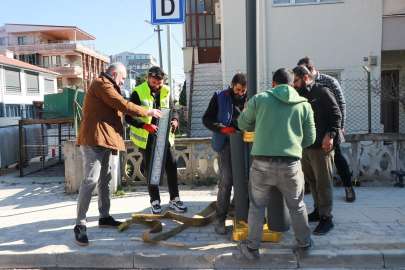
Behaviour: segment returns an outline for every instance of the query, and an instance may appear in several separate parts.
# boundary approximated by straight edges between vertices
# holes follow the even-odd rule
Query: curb
[[[63,252],[8,252],[4,251],[0,252],[0,268],[66,268],[70,267],[77,268],[149,268],[162,269],[166,268],[187,269],[240,269],[281,268],[285,269],[302,268],[396,268],[403,268],[405,264],[405,250],[385,250],[381,251],[365,250],[345,250],[341,251],[315,250],[307,257],[301,257],[289,249],[270,249],[261,251],[261,258],[259,262],[250,262],[236,250],[214,251],[186,251],[182,252],[165,249],[158,249],[153,251],[131,250],[118,251],[114,250],[97,250],[86,252],[82,250]]]

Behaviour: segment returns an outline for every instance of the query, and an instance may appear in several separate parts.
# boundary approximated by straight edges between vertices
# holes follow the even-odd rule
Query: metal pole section
[[[171,25],[167,25],[167,41],[168,59],[168,77],[170,92],[170,101],[173,101],[173,96],[172,79],[172,51],[171,46],[172,42],[171,37]]]
[[[246,41],[247,73],[248,77],[247,88],[247,98],[249,99],[253,97],[257,92],[257,52],[256,47],[257,49],[256,32],[257,29],[256,24],[256,0],[246,0]]]
[[[370,133],[372,132],[371,123],[371,77],[370,73],[371,73],[368,67],[367,66],[363,66],[363,67],[367,73],[368,93],[368,133]]]
[[[19,163],[20,177],[23,177],[23,141],[24,143],[23,136],[23,124],[22,120],[19,120]]]
[[[161,45],[161,41],[160,32],[164,30],[162,30],[160,29],[160,25],[157,25],[157,30],[153,30],[156,32],[158,32],[158,36],[159,50],[159,55],[160,67],[163,68],[162,55]]]

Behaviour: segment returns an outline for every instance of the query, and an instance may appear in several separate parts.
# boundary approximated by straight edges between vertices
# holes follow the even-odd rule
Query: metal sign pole
[[[168,24],[167,27],[167,41],[168,59],[168,79],[170,91],[170,102],[174,101],[173,100],[173,96],[172,81],[172,60],[171,37],[171,25]]]

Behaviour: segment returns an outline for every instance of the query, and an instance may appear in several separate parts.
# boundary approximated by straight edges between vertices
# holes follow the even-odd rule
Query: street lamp
[[[163,69],[162,57],[161,44],[160,32],[164,30],[160,29],[160,25],[157,25],[157,29],[154,29],[155,32],[158,32],[158,36],[159,50],[159,55],[160,67]],[[147,23],[149,24],[153,24],[150,21],[146,20],[143,21]]]

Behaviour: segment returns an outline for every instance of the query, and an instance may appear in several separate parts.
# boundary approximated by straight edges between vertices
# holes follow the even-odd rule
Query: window
[[[0,45],[6,45],[5,38],[0,38]]]
[[[141,55],[135,55],[135,59],[141,59]]]
[[[122,56],[118,56],[117,58],[116,56],[116,61],[122,61]]]
[[[63,79],[59,78],[57,80],[57,85],[58,89],[62,89],[62,80]]]
[[[25,36],[23,37],[18,37],[18,45],[26,45],[26,37]]]
[[[61,57],[59,56],[51,56],[51,67],[60,67],[61,65]]]
[[[45,93],[54,93],[54,80],[52,79],[45,79]]]
[[[20,106],[18,105],[6,105],[6,117],[13,117],[20,116]]]
[[[129,60],[130,58],[130,56],[126,56],[126,60]]]
[[[136,69],[141,69],[141,65],[139,64],[137,64],[136,67]]]
[[[36,73],[28,73],[27,71],[26,75],[27,89],[27,93],[30,94],[35,94],[39,93],[39,87],[38,74]]]
[[[9,93],[21,93],[20,75],[20,71],[19,70],[9,69],[5,69],[6,88],[6,92]]]
[[[145,69],[149,69],[149,64],[146,64],[145,67]]]
[[[340,3],[345,1],[343,0],[273,0],[272,4],[274,5],[272,6],[280,6],[297,5],[316,4],[329,3]]]
[[[49,66],[49,56],[44,56],[43,59],[43,66],[46,68],[50,67]]]

